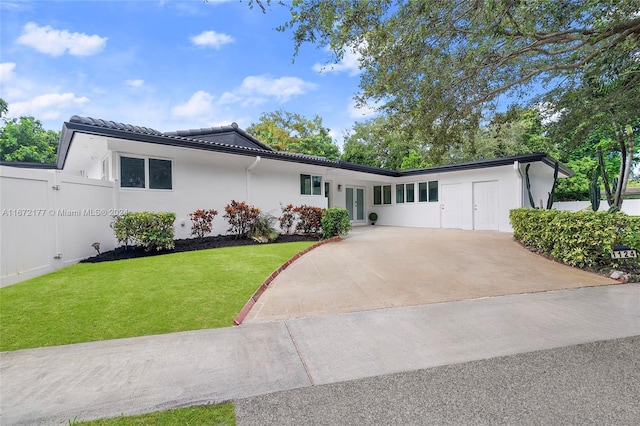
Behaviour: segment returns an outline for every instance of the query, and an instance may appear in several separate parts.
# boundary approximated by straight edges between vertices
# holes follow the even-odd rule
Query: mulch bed
[[[175,240],[175,247],[173,250],[147,251],[138,246],[120,247],[80,261],[80,263],[94,263],[152,256],[189,251],[211,249],[215,248],[241,246],[262,244],[247,238],[235,238],[235,236],[227,235],[211,237],[183,239]],[[320,241],[320,235],[308,235],[294,234],[292,235],[279,235],[276,241],[270,244],[305,241]]]

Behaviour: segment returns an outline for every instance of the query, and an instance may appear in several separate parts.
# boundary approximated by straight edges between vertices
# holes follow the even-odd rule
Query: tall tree
[[[351,132],[345,135],[342,159],[349,162],[394,170],[425,167],[429,165],[426,148],[421,142],[404,134],[399,130],[394,130],[392,125],[385,116],[380,116],[368,121],[356,123],[353,127]]]
[[[8,111],[8,106],[7,102],[4,99],[0,98],[0,117],[5,116]]]
[[[252,123],[246,130],[250,134],[277,150],[325,157],[331,160],[339,159],[340,154],[339,148],[333,141],[329,133],[329,129],[323,126],[321,117],[316,115],[310,120],[298,114],[279,110],[273,112],[263,113],[257,123]]]
[[[360,101],[376,100],[383,104],[383,110],[394,115],[401,115],[403,126],[421,128],[435,122],[445,126],[471,114],[477,114],[500,95],[527,94],[536,83],[543,83],[542,90],[558,87],[566,90],[580,86],[581,80],[589,67],[597,74],[605,74],[610,63],[625,64],[618,72],[627,73],[631,64],[623,58],[637,58],[639,54],[640,20],[638,0],[543,0],[535,1],[491,0],[436,0],[424,1],[366,0],[301,0],[290,3],[291,19],[280,28],[292,31],[296,52],[305,42],[330,47],[334,55],[333,61],[340,60],[348,48],[359,52],[362,71]],[[262,8],[272,0],[254,0]],[[624,88],[618,88],[618,96],[625,96]],[[633,84],[637,85],[640,78],[636,72]]]
[[[536,108],[523,108],[517,105],[512,105],[505,113],[496,113],[488,124],[479,128],[477,132],[466,139],[460,154],[461,159],[469,161],[473,160],[488,159],[528,153],[543,152],[554,155],[556,150],[551,140],[545,136],[545,129],[542,123],[541,113]]]
[[[597,148],[615,153],[619,156],[616,188],[609,202],[620,209],[634,165],[638,161],[637,154],[640,149],[640,83],[640,63],[637,56],[621,58],[604,56],[594,63],[586,67],[579,86],[568,90],[554,90],[542,97],[547,105],[552,105],[558,117],[557,121],[550,126],[550,135],[563,143],[565,152],[578,147],[586,140],[592,140],[591,153]],[[599,136],[593,144],[593,135]]]
[[[3,125],[0,129],[0,161],[18,162],[55,163],[58,144],[59,144],[60,132],[55,132],[51,130],[45,130],[40,121],[30,116],[10,119],[3,118]]]

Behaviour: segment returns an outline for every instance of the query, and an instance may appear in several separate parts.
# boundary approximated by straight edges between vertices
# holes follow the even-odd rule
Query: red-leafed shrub
[[[225,208],[225,213],[223,217],[226,219],[230,226],[228,231],[236,236],[236,238],[245,237],[252,228],[260,213],[260,209],[256,207],[247,205],[246,202],[239,202],[232,200]]]
[[[279,225],[281,230],[286,234],[290,233],[295,221],[296,217],[295,208],[291,203],[286,206],[282,207],[282,214],[279,218]]]
[[[211,233],[213,229],[212,223],[214,218],[218,213],[215,209],[204,210],[202,209],[198,209],[189,215],[192,222],[191,235],[199,238],[203,238],[207,235]]]
[[[321,228],[321,221],[324,214],[323,209],[317,207],[304,205],[293,208],[294,213],[299,217],[296,226],[296,230],[306,234],[311,233],[318,233]]]

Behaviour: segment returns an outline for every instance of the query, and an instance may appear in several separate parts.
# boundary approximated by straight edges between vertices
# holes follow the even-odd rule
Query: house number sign
[[[611,259],[624,259],[637,258],[638,256],[637,250],[631,248],[627,246],[615,246],[611,254]]]

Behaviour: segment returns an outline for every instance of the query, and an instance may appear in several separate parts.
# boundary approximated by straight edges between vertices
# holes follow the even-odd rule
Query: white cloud
[[[5,83],[11,81],[15,76],[14,72],[13,72],[16,66],[16,64],[11,62],[7,62],[5,63],[0,63],[0,83]]]
[[[558,111],[553,104],[549,103],[540,103],[535,106],[538,110],[541,116],[541,121],[543,125],[547,125],[559,121],[562,116],[564,109]]]
[[[278,102],[283,103],[288,101],[294,97],[302,95],[311,90],[317,89],[317,85],[313,83],[305,81],[296,77],[287,77],[273,78],[264,74],[263,76],[249,76],[244,79],[240,87],[234,90],[233,94],[225,93],[223,97],[241,100],[245,104],[257,104],[265,102],[269,98],[275,98]]]
[[[345,50],[343,57],[337,64],[324,64],[317,63],[313,65],[312,69],[319,73],[337,73],[348,72],[350,76],[356,76],[361,73],[360,66],[360,62],[361,55],[357,49],[350,48]],[[330,51],[329,47],[324,50]]]
[[[40,95],[30,100],[12,103],[10,103],[9,108],[11,116],[33,116],[39,119],[45,120],[54,119],[61,117],[65,109],[72,107],[76,108],[85,104],[90,101],[86,96],[78,97],[71,93],[47,93],[49,94]]]
[[[371,117],[378,114],[378,110],[381,105],[375,101],[372,105],[366,104],[367,105],[358,106],[355,100],[352,100],[348,107],[348,112],[350,117],[353,118],[358,119]]]
[[[214,123],[221,123],[230,124],[225,120],[220,120],[221,116],[229,116],[234,115],[225,105],[238,104],[244,107],[259,105],[272,100],[282,103],[316,88],[315,84],[303,80],[296,77],[288,77],[274,78],[267,76],[248,76],[243,81],[240,86],[217,97],[203,90],[196,91],[187,101],[172,108],[172,117],[181,118],[184,123],[188,121],[196,123],[200,126],[204,123],[211,125],[217,125]]]
[[[140,79],[128,79],[130,80],[126,80],[125,83],[127,86],[134,87],[140,87],[144,86],[145,82],[144,80]]]
[[[202,119],[207,119],[211,120],[215,115],[216,109],[214,103],[215,97],[204,91],[200,90],[192,95],[190,99],[185,103],[175,106],[172,110],[172,114],[177,117],[184,117]]]
[[[31,47],[40,52],[46,54],[56,57],[67,53],[74,56],[87,56],[96,54],[103,50],[106,44],[108,38],[95,35],[88,35],[81,33],[71,33],[66,30],[56,30],[49,26],[40,27],[36,24],[32,22],[25,25],[22,35],[15,42]]]
[[[210,47],[216,49],[220,49],[223,45],[234,42],[234,39],[230,36],[226,34],[218,33],[214,31],[204,31],[198,35],[191,37],[191,42],[197,46],[204,47]]]

